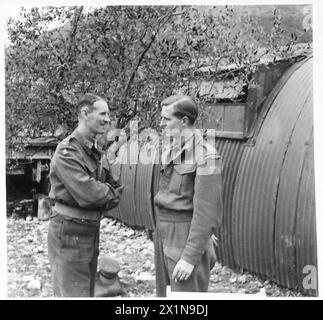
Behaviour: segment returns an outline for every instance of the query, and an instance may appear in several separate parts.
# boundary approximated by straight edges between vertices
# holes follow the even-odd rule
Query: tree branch
[[[77,31],[78,23],[80,19],[83,10],[83,6],[76,8],[73,18],[72,25],[72,32],[71,32],[69,45],[67,50],[68,56],[68,62],[71,62],[74,57],[75,59],[75,55],[73,58],[72,51],[72,47],[74,46],[75,38]]]
[[[155,40],[160,29],[171,17],[176,8],[177,7],[173,7],[163,16],[158,19],[157,28],[156,26],[156,31],[153,31],[150,42],[148,44],[144,49],[140,55],[136,65],[135,65],[134,69],[133,69],[124,91],[123,100],[123,104],[125,105],[126,104],[126,100],[128,93],[136,75],[138,69],[146,54]],[[136,115],[136,110],[135,110],[127,117],[125,117],[126,113],[125,111],[124,115],[119,118],[117,126],[118,128],[122,128],[128,121]]]
[[[73,56],[72,52],[72,48],[74,44],[75,37],[77,32],[78,23],[80,19],[83,10],[83,6],[79,7],[77,7],[74,13],[73,19],[72,22],[72,30],[70,35],[70,39],[67,50],[67,55],[65,59],[66,63],[63,63],[62,67],[59,72],[59,77],[61,80],[56,83],[55,89],[55,93],[58,95],[58,99],[64,101],[65,103],[65,100],[61,94],[59,96],[58,94],[60,93],[61,87],[64,82],[64,75],[68,67],[75,57],[75,55]]]

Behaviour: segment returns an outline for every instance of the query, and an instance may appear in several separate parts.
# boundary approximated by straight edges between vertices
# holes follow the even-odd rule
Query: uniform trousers
[[[156,295],[159,297],[166,297],[166,286],[170,284],[171,291],[194,292],[207,292],[209,283],[210,271],[213,267],[215,263],[215,256],[214,249],[211,238],[204,252],[201,257],[199,264],[195,266],[191,275],[187,280],[174,282],[172,279],[172,274],[174,269],[184,250],[189,233],[192,216],[178,213],[161,214],[157,208],[156,217],[156,228],[154,237],[155,257],[156,283]]]
[[[95,280],[97,269],[97,264],[99,252],[99,240],[100,222],[64,217],[60,215],[56,215],[50,219],[48,234],[48,252],[51,268],[51,272],[54,291],[54,295],[58,297],[94,297],[94,292]]]

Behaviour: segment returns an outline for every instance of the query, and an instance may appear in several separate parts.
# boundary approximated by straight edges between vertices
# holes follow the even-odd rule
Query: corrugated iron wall
[[[121,165],[119,162],[115,162],[111,167],[111,171],[114,176],[114,177],[123,179],[122,178],[121,175]],[[109,211],[108,210],[108,215],[119,220],[121,220],[121,214],[119,209],[120,207],[120,205],[119,205],[113,209]]]
[[[155,225],[153,209],[152,197],[154,168],[154,161],[146,161],[147,164],[130,157],[130,150],[125,148],[120,151],[119,160],[112,167],[112,172],[116,177],[120,177],[123,185],[124,185],[124,190],[118,206],[109,212],[110,216],[118,219],[131,226],[135,226],[144,227],[153,230]],[[139,158],[147,154],[147,146],[143,146],[139,151]]]
[[[139,161],[137,167],[137,178],[136,183],[135,194],[137,213],[139,220],[141,226],[144,226],[152,230],[153,230],[155,225],[155,221],[153,209],[153,198],[152,194],[153,190],[154,163],[157,156],[156,151],[152,145],[144,145],[140,150],[140,156]],[[145,157],[149,161],[143,159]]]
[[[303,284],[304,278],[311,270],[305,270],[306,266],[315,266],[317,269],[316,235],[315,197],[315,187],[314,180],[315,176],[313,162],[314,164],[314,152],[313,131],[309,141],[307,141],[308,145],[307,151],[305,155],[299,187],[299,191],[297,205],[297,218],[295,242],[296,244],[296,261],[297,281],[298,285]],[[312,295],[316,295],[318,290],[312,289],[308,289],[308,293]],[[316,285],[318,280],[316,277]],[[316,273],[319,271],[316,269]]]
[[[309,294],[317,294],[317,290],[308,290],[303,287],[304,273],[304,266],[311,265],[316,267],[316,244],[313,143],[312,58],[291,65],[279,80],[265,101],[261,114],[248,140],[221,139],[217,138],[215,142],[216,148],[223,158],[223,185],[224,217],[223,224],[216,235],[219,240],[217,255],[220,262],[232,268],[242,268],[258,274],[288,287],[297,289]],[[130,225],[153,229],[155,224],[153,202],[153,198],[157,191],[160,172],[160,164],[142,164],[140,161],[137,165],[117,164],[113,166],[113,171],[121,176],[125,189],[119,206],[110,212],[111,215]],[[140,150],[141,154],[147,150]],[[126,152],[121,157],[127,156]]]
[[[308,125],[312,122],[312,104],[305,101],[305,105],[294,127],[284,159],[279,182],[279,188],[277,196],[275,223],[275,249],[275,253],[276,269],[275,280],[289,287],[298,287],[296,268],[296,254],[295,250],[296,244],[297,208],[297,204],[300,191],[300,181],[303,174],[302,168],[308,148],[308,144],[312,131],[312,127]],[[309,91],[308,102],[312,102],[312,93]]]
[[[221,228],[216,235],[219,240],[219,245],[217,249],[217,256],[220,261],[226,265],[230,266],[232,268],[236,268],[237,266],[234,259],[233,252],[233,243],[232,220],[232,205],[235,183],[243,149],[244,148],[240,141],[225,139],[215,139],[215,145],[217,150],[222,157],[223,161],[223,202],[224,208],[223,223]]]
[[[310,135],[313,129],[312,98],[312,59],[294,66],[294,71],[274,99],[260,129],[254,146],[245,148],[242,156],[234,191],[233,206],[233,248],[235,260],[239,266],[264,276],[286,286],[304,291],[302,285],[297,278],[296,255],[296,229],[299,224],[298,199],[300,193],[307,193],[314,189],[301,190],[301,180],[304,173],[302,169],[305,157],[308,152]],[[298,255],[303,255],[308,248],[304,247],[298,251]],[[316,253],[316,247],[309,249]],[[315,225],[315,221],[311,221],[310,225]],[[313,207],[307,209],[313,211]]]

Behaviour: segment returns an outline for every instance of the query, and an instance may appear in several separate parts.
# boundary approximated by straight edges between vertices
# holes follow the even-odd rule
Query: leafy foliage
[[[6,143],[10,146],[26,136],[35,137],[48,133],[53,135],[59,126],[66,135],[76,126],[75,102],[78,96],[86,92],[93,92],[106,98],[112,111],[117,128],[123,128],[136,116],[142,128],[150,127],[158,128],[158,103],[167,96],[179,92],[187,93],[195,97],[198,103],[216,99],[216,94],[206,93],[201,89],[206,80],[231,79],[230,86],[238,87],[245,94],[252,81],[252,74],[262,56],[271,52],[273,57],[287,58],[293,55],[293,45],[298,40],[294,33],[291,37],[284,32],[279,11],[274,9],[272,20],[272,30],[264,29],[258,16],[249,14],[234,7],[156,6],[109,6],[95,8],[73,7],[53,7],[22,9],[22,19],[8,21],[8,32],[12,45],[6,48]]]

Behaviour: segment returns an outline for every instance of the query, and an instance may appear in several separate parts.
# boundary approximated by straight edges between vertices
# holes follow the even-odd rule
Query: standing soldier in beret
[[[91,94],[87,94],[81,98],[78,104],[78,126],[72,134],[59,143],[51,162],[50,169],[50,176],[51,189],[49,195],[55,202],[48,230],[48,251],[51,269],[54,292],[54,296],[65,297],[85,297],[94,296],[94,289],[99,249],[99,240],[100,220],[103,213],[117,205],[123,188],[111,176],[108,165],[102,158],[102,151],[97,142],[97,137],[105,133],[110,122],[108,105],[102,98]]]
[[[157,296],[166,296],[166,286],[170,285],[172,291],[181,291],[202,292],[208,290],[210,271],[213,267],[215,262],[215,255],[211,236],[221,223],[223,214],[222,193],[222,165],[221,158],[213,146],[205,142],[199,131],[195,129],[194,124],[198,114],[197,106],[190,97],[183,95],[175,95],[162,101],[161,127],[170,139],[169,147],[162,153],[162,166],[159,190],[155,197],[156,217],[155,247],[156,285]]]

